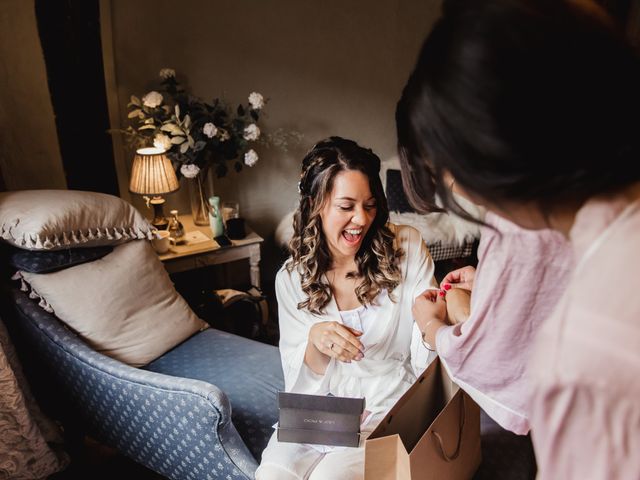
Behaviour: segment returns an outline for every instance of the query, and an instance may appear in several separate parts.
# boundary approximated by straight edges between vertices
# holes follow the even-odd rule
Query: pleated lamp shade
[[[162,195],[177,191],[179,188],[179,183],[171,162],[163,149],[150,147],[138,149],[134,158],[132,169],[129,189],[131,193],[146,195]]]

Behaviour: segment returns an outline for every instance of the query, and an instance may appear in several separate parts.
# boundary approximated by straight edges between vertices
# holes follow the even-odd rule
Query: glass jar
[[[231,218],[239,218],[239,206],[238,202],[230,201],[226,201],[222,203],[222,212],[223,220],[226,227],[227,221]]]

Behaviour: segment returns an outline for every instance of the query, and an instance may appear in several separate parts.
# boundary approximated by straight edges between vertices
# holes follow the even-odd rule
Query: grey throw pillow
[[[26,190],[0,193],[0,234],[1,238],[17,247],[29,250],[58,250],[73,247],[89,247],[105,245],[116,245],[130,240],[146,238],[151,239],[153,227],[134,207],[119,197],[101,193],[66,190]]]
[[[40,298],[40,305],[48,311],[52,312],[96,350],[130,365],[138,367],[147,364],[200,330],[207,327],[206,323],[199,319],[176,291],[164,267],[148,241],[133,241],[114,248],[113,252],[99,259],[52,273],[38,274],[21,271],[16,275],[24,281],[23,289],[30,285],[32,298]]]

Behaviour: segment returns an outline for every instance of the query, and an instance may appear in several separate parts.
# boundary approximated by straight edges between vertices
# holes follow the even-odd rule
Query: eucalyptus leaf
[[[190,135],[188,135],[187,138],[188,142],[188,146],[192,148],[194,147],[195,143],[193,137]]]
[[[185,142],[185,137],[179,136],[175,136],[171,138],[171,143],[175,145],[179,145]]]
[[[189,114],[186,114],[183,121],[184,126],[188,129],[190,127],[191,123],[191,119]]]
[[[141,109],[135,109],[128,113],[128,118],[133,118],[138,116],[142,113]]]
[[[188,143],[184,142],[180,147],[180,152],[184,154],[185,153],[186,153],[189,147]]]
[[[171,133],[173,135],[183,135],[184,132],[176,125],[172,123],[167,123],[163,125],[162,124],[161,130],[167,132]]]
[[[131,104],[138,106],[141,106],[141,102],[139,98],[134,95],[131,95],[130,100]]]
[[[192,149],[196,152],[200,151],[206,146],[206,142],[202,141],[197,141]]]
[[[155,125],[146,124],[138,128],[138,130],[155,130]]]
[[[176,118],[178,118],[179,120],[180,114],[180,108],[178,104],[176,104],[175,107],[175,112]]]

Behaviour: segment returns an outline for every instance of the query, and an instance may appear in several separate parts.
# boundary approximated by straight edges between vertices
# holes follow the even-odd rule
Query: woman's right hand
[[[360,361],[364,356],[364,346],[358,338],[362,335],[362,332],[350,328],[336,321],[325,321],[314,324],[311,328],[309,334],[309,340],[317,350],[323,354],[349,364],[353,360]]]
[[[440,284],[440,288],[446,290],[450,288],[461,288],[467,290],[472,291],[473,284],[476,272],[475,268],[471,266],[465,266],[465,267],[449,272],[444,278]],[[449,288],[445,286],[450,284]]]

